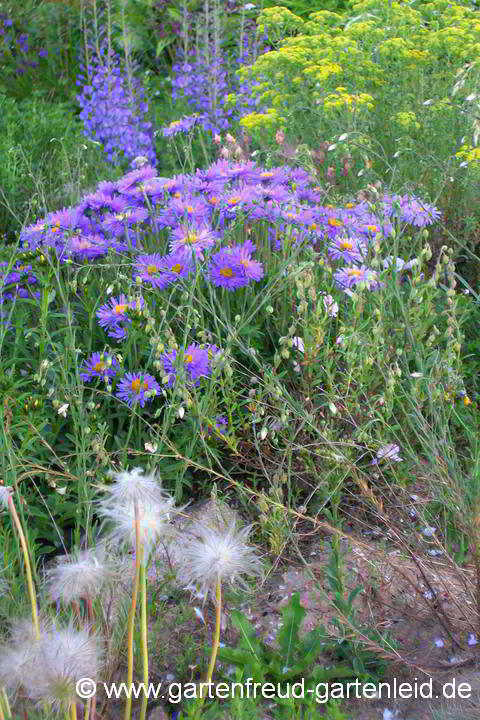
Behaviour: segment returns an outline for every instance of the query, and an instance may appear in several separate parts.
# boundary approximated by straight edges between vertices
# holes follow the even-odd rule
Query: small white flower
[[[348,135],[348,133],[343,133],[338,139],[339,142],[342,142],[347,139]]]
[[[178,410],[178,417],[181,419],[183,419],[185,412],[185,411],[184,407],[181,406]]]
[[[247,10],[255,9],[256,5],[252,3],[248,3],[244,5],[244,9]]]
[[[477,636],[473,633],[469,633],[467,642],[469,646],[473,646],[477,645],[478,641],[477,640]]]
[[[333,317],[337,317],[339,308],[338,304],[334,300],[334,298],[330,295],[324,295],[323,298],[323,304],[328,316]]]
[[[372,464],[378,464],[379,460],[387,459],[396,462],[401,462],[403,459],[399,455],[400,449],[398,445],[394,444],[388,444],[379,449],[376,454],[376,458],[372,462]]]
[[[8,502],[13,493],[13,488],[10,486],[6,486],[0,485],[0,508],[2,505],[6,508],[8,508]]]
[[[69,408],[69,403],[65,403],[58,409],[57,413],[65,418],[66,418],[67,414],[68,406]]]
[[[268,433],[268,431],[266,427],[263,427],[259,435],[261,440],[264,440],[266,437]]]
[[[422,530],[422,534],[426,537],[433,537],[436,531],[436,528],[432,526],[427,526]]]
[[[439,648],[444,647],[444,642],[442,638],[436,638],[434,641],[435,646]]]
[[[419,378],[423,377],[423,373],[419,372],[414,372],[410,374],[410,377],[415,378]]]
[[[296,336],[292,338],[292,347],[296,347],[299,352],[304,353],[304,342],[302,338]]]
[[[156,451],[158,447],[158,445],[159,444],[155,443],[146,442],[144,445],[146,451],[152,453],[153,455]]]
[[[443,556],[443,551],[439,549],[434,549],[436,548],[428,550],[428,554],[433,557]]]

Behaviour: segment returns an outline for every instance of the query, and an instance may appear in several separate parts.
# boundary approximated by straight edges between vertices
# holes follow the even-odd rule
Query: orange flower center
[[[191,354],[189,354],[184,356],[184,360],[186,363],[190,363],[193,362],[193,355]]]
[[[196,233],[194,232],[190,232],[192,233],[188,233],[185,239],[185,242],[188,243],[192,243],[192,244],[196,243],[199,239]]]
[[[105,370],[106,366],[106,364],[102,361],[98,361],[93,367],[93,369],[97,372],[102,372]]]
[[[317,227],[316,223],[312,223],[310,226],[310,230],[316,230]]]
[[[179,274],[183,268],[183,267],[180,263],[176,263],[178,264],[173,265],[171,269],[172,272]]]
[[[266,178],[274,177],[273,176],[273,172],[270,172],[266,171],[261,173],[261,177]]]
[[[120,221],[126,219],[132,214],[130,210],[127,210],[127,211],[123,213],[119,213],[115,215],[115,218]]]
[[[143,384],[140,378],[135,378],[131,383],[131,388],[133,392],[138,394],[139,393],[142,386],[143,385],[143,390],[148,390],[148,381],[144,381]]]
[[[54,233],[59,231],[60,229],[60,223],[58,220],[55,224],[51,229]]]
[[[229,267],[225,267],[220,270],[220,274],[224,277],[229,278],[233,276],[233,270]]]
[[[210,204],[215,205],[218,203],[218,198],[215,196],[213,196],[209,198],[209,200]]]
[[[173,194],[173,197],[177,198],[181,198],[181,193],[178,191]]]
[[[362,271],[358,269],[356,269],[350,268],[352,269],[348,269],[347,274],[351,277],[359,277],[362,273]]]
[[[368,225],[367,228],[370,232],[377,232],[378,230],[377,226],[375,225]]]
[[[189,205],[191,206],[187,206],[187,208],[186,208],[188,213],[190,213],[190,214],[194,212],[194,210],[193,206]]]
[[[351,250],[353,247],[353,243],[347,240],[345,240],[340,243],[340,248],[344,250]]]
[[[238,196],[231,196],[227,201],[229,205],[235,205],[239,202],[241,198]]]
[[[348,203],[346,203],[345,207],[348,208],[353,208],[354,206],[354,204],[350,202]]]
[[[154,274],[159,271],[158,270],[157,266],[155,264],[151,264],[147,266],[147,273],[150,275]]]
[[[343,225],[343,221],[337,218],[333,217],[334,218],[329,218],[328,223],[331,226],[335,227],[339,227]]]
[[[114,310],[115,314],[121,314],[125,312],[128,306],[128,304],[117,304],[116,306],[115,304]]]

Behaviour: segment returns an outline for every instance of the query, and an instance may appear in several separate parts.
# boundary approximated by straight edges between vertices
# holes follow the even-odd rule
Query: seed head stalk
[[[11,720],[12,716],[7,694],[4,688],[0,688],[0,720]]]
[[[133,644],[134,626],[141,567],[141,558],[143,551],[140,534],[140,525],[138,503],[136,500],[134,504],[135,512],[135,531],[136,547],[135,578],[132,593],[132,599],[131,606],[129,611],[127,627],[127,688],[131,688],[133,681]],[[130,720],[132,708],[132,700],[131,693],[127,693],[124,715],[124,720]]]
[[[147,575],[144,560],[140,566],[140,578],[141,600],[141,647],[143,667],[143,671],[144,693],[142,699],[142,703],[140,716],[140,720],[145,720],[148,701],[148,697],[147,690],[149,681],[148,658],[147,623]],[[142,549],[142,558],[143,556],[143,547]]]
[[[32,621],[35,631],[36,639],[40,641],[40,630],[38,618],[36,595],[32,575],[29,555],[26,541],[22,526],[13,501],[13,496],[9,493],[7,502],[10,513],[18,534],[23,553],[24,559],[25,571],[30,601],[31,603]]]
[[[205,691],[212,679],[213,673],[215,667],[218,650],[220,643],[221,618],[222,608],[222,595],[221,580],[219,576],[216,583],[215,593],[216,607],[216,622],[212,645],[212,650],[206,677],[205,684],[201,686],[201,691],[200,696],[194,716],[194,720],[196,720],[200,716],[201,710],[205,701]]]

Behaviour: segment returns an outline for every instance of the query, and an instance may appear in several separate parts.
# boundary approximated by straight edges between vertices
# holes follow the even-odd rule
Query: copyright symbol
[[[96,682],[89,678],[82,678],[77,681],[76,686],[76,691],[78,695],[81,699],[87,699],[91,698],[95,695],[96,691]]]

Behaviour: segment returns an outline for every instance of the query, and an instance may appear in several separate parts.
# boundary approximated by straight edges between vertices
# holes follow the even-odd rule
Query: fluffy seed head
[[[114,483],[106,489],[106,497],[98,503],[98,514],[103,517],[104,521],[112,524],[113,528],[110,536],[113,543],[122,545],[128,544],[134,549],[136,544],[135,517],[135,509],[137,505],[141,539],[144,549],[144,562],[146,563],[155,544],[169,530],[169,522],[173,514],[179,511],[174,506],[174,499],[163,489],[154,475],[143,475],[142,468],[136,468],[130,472],[123,472],[116,475]]]
[[[97,639],[84,630],[75,630],[71,625],[66,628],[59,628],[53,623],[42,627],[39,641],[35,636],[35,632],[31,622],[25,620],[13,624],[11,632],[11,645],[1,648],[0,659],[0,683],[6,687],[15,691],[22,687],[27,696],[34,702],[51,704],[53,711],[65,710],[77,699],[76,682],[83,677],[96,678],[100,669],[100,653]]]
[[[46,586],[53,603],[60,599],[67,605],[73,600],[87,597],[91,598],[100,593],[107,584],[113,581],[117,573],[113,565],[106,560],[104,550],[101,546],[93,550],[80,551],[76,555],[61,558],[54,567],[46,571]]]
[[[250,527],[238,530],[234,524],[219,529],[199,522],[192,524],[176,554],[178,566],[177,578],[185,585],[193,585],[206,595],[210,591],[214,597],[217,581],[235,583],[246,585],[242,575],[253,576],[260,576],[262,572],[262,565],[253,548],[247,544]]]

